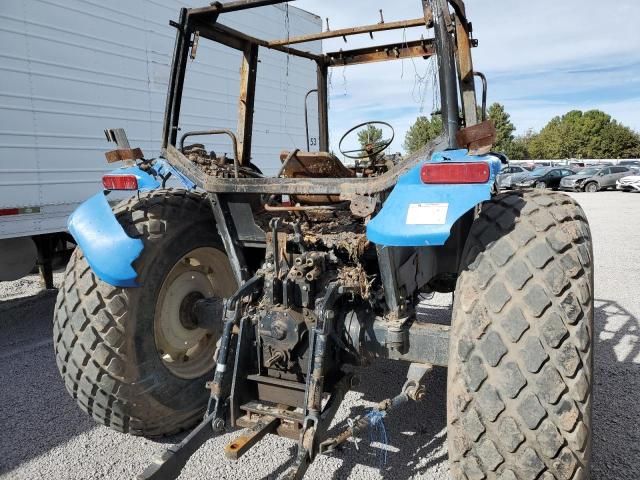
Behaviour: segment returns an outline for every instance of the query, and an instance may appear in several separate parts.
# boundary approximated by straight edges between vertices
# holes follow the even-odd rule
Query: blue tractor
[[[184,440],[155,459],[139,479],[175,479],[191,455],[208,439],[238,426],[248,430],[225,448],[225,455],[236,460],[269,432],[297,440],[297,453],[286,478],[300,478],[317,455],[330,452],[390,414],[402,415],[402,403],[428,399],[424,382],[432,368],[447,367],[448,448],[451,479],[589,479],[590,472],[593,335],[593,258],[589,226],[581,208],[568,196],[541,190],[499,194],[496,181],[504,157],[490,153],[496,130],[477,108],[475,77],[485,78],[473,69],[471,48],[476,46],[463,0],[422,0],[423,18],[268,41],[232,29],[220,22],[227,13],[281,3],[286,0],[240,0],[180,11],[164,123],[161,159],[148,160],[123,143],[108,156],[129,162],[103,178],[105,189],[81,205],[70,218],[69,229],[79,245],[68,266],[55,310],[54,341],[58,365],[68,390],[82,408],[97,421],[120,432],[150,436],[168,435],[194,427]],[[394,162],[382,154],[393,138],[371,140],[358,149],[339,148],[344,155],[358,160],[348,168],[329,151],[327,90],[329,69],[363,63],[437,56],[443,134],[421,151]],[[317,68],[319,151],[283,151],[278,176],[266,178],[252,162],[251,145],[259,50],[271,49],[312,61]],[[238,130],[181,131],[180,108],[188,59],[203,41],[217,42],[240,52],[241,66]],[[403,389],[336,435],[328,435],[328,427],[345,394],[356,385],[355,375],[380,357],[406,362],[409,367]],[[400,43],[320,54],[304,51],[303,42],[419,25],[434,35]],[[415,315],[420,298],[431,292],[455,292],[449,325]],[[208,153],[201,143],[184,144],[190,137],[227,134],[234,144],[234,158]],[[108,201],[110,191],[131,191],[134,195],[112,208]],[[177,179],[181,188],[166,187]]]

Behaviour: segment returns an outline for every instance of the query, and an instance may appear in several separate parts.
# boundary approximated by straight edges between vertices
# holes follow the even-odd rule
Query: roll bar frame
[[[165,154],[170,149],[169,161],[175,158],[182,93],[188,57],[194,54],[201,37],[240,51],[242,55],[237,133],[237,160],[239,165],[246,166],[250,163],[256,78],[260,48],[270,49],[316,62],[320,152],[329,150],[328,114],[328,68],[416,57],[428,58],[436,55],[438,62],[439,81],[442,111],[447,147],[457,148],[456,135],[461,126],[469,127],[478,123],[473,68],[470,49],[478,44],[472,37],[471,25],[466,18],[464,2],[460,0],[421,0],[423,18],[385,23],[382,17],[380,23],[292,37],[288,39],[263,40],[221,24],[219,17],[225,13],[286,3],[291,0],[237,0],[225,3],[215,2],[210,6],[201,8],[181,9],[179,22],[170,22],[177,30],[163,126],[162,149]],[[317,54],[290,45],[301,45],[318,40],[404,28],[421,27],[434,30],[434,38],[425,38],[423,34],[420,39],[398,43]],[[226,183],[235,179],[224,179]]]

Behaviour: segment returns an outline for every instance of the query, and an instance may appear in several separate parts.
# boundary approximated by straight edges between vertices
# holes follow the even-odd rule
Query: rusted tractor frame
[[[223,431],[228,414],[232,425],[250,427],[248,433],[226,448],[227,455],[236,459],[269,431],[299,439],[298,454],[289,478],[301,478],[316,454],[330,421],[347,390],[351,387],[351,374],[340,371],[328,358],[331,345],[336,342],[334,328],[340,315],[357,316],[357,310],[340,311],[339,301],[359,293],[340,278],[324,283],[311,305],[302,292],[302,305],[289,297],[287,280],[278,279],[283,246],[279,242],[300,244],[297,260],[315,265],[305,275],[315,282],[315,274],[322,274],[325,252],[306,252],[299,230],[291,236],[283,235],[280,217],[271,218],[268,227],[256,225],[255,202],[263,196],[318,196],[350,203],[351,211],[360,222],[382,203],[402,175],[422,161],[428,153],[407,158],[377,176],[340,178],[274,178],[238,176],[238,168],[250,167],[254,101],[259,52],[262,47],[316,62],[320,153],[329,151],[328,106],[328,73],[330,68],[418,57],[427,58],[437,55],[444,133],[432,148],[445,149],[481,144],[485,130],[477,131],[478,123],[471,49],[475,44],[462,0],[421,0],[422,18],[348,28],[276,40],[259,39],[218,23],[223,13],[283,3],[287,0],[246,0],[224,3],[217,2],[206,8],[182,9],[178,23],[171,23],[177,30],[163,130],[162,152],[171,165],[208,193],[217,227],[241,290],[226,302],[223,334],[217,356],[218,367],[210,385],[211,397],[204,420],[183,442],[158,457],[140,479],[175,479],[189,457],[206,439]],[[181,100],[187,64],[202,37],[239,51],[242,56],[233,178],[207,175],[187,158],[178,142]],[[414,364],[446,366],[448,361],[448,326],[412,322],[402,284],[414,281],[401,267],[422,260],[417,249],[373,248],[388,312],[376,318],[369,311],[367,329],[350,326],[345,333],[371,355],[396,359]],[[253,336],[262,337],[262,320],[241,317],[238,305],[245,299],[264,294],[273,314],[287,321],[304,313],[309,328],[306,361],[309,367],[304,380],[286,381],[263,375],[251,374],[247,358],[234,352],[251,350]],[[300,45],[311,41],[421,26],[434,30],[434,37],[321,54],[304,51]],[[439,260],[451,272],[455,272],[471,217],[465,214],[452,228],[452,242],[439,253]],[[405,390],[381,409],[386,410],[409,399],[417,400],[424,396],[420,381],[429,367],[412,368]],[[333,206],[272,206],[268,202],[260,207],[270,213],[329,209]],[[254,404],[254,398],[301,408],[302,412]],[[247,248],[265,249],[264,263],[251,262]],[[258,385],[258,397],[250,398],[242,387],[252,381]],[[322,392],[331,395],[322,408]],[[267,361],[276,363],[283,358],[274,356]],[[410,295],[418,290],[417,280]],[[258,416],[256,423],[246,420]],[[212,130],[208,133],[230,133]]]
[[[251,156],[251,140],[253,121],[253,108],[258,55],[260,47],[274,50],[316,62],[318,75],[318,110],[320,137],[320,151],[328,150],[328,139],[327,80],[329,68],[415,57],[427,58],[439,51],[438,59],[443,118],[450,147],[456,147],[456,134],[461,126],[469,127],[477,123],[475,87],[471,57],[471,48],[475,45],[462,0],[422,0],[424,14],[422,18],[348,28],[276,40],[261,40],[218,23],[220,15],[229,12],[276,4],[286,3],[286,0],[256,1],[216,3],[209,7],[181,10],[179,23],[171,23],[177,30],[163,134],[163,149],[176,145],[182,91],[188,58],[194,35],[205,38],[242,52],[243,58],[241,70],[238,124],[237,130],[239,163],[246,166]],[[422,38],[410,41],[328,53],[317,55],[290,46],[311,41],[404,28],[417,27],[423,25],[427,28],[435,28],[435,38],[429,39]],[[461,84],[463,117],[461,125],[457,82]],[[452,5],[456,15],[450,15],[447,3]]]

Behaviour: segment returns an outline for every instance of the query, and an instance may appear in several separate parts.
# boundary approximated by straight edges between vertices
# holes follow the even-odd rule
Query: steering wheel
[[[339,141],[339,151],[344,157],[352,159],[360,159],[364,156],[374,157],[390,146],[393,141],[395,136],[395,132],[392,126],[386,122],[378,121],[369,121],[357,125],[346,132]],[[368,126],[371,125],[382,125],[388,127],[391,131],[391,137],[386,140],[371,141],[369,138],[366,145],[360,149],[350,150],[346,151],[342,149],[342,144],[348,135],[364,126]]]

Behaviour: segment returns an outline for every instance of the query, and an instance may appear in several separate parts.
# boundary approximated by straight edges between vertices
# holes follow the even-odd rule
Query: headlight
[[[575,183],[580,183],[584,182],[584,180],[586,179],[583,178],[575,180]]]

